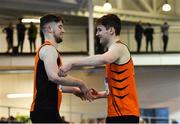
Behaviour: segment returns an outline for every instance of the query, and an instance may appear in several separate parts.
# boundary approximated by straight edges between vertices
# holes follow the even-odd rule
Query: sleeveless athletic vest
[[[46,41],[38,50],[35,59],[34,76],[34,86],[33,101],[31,105],[31,107],[30,111],[48,110],[59,111],[62,97],[62,93],[59,87],[59,85],[48,80],[48,77],[46,73],[44,63],[39,57],[39,52],[42,47],[46,45],[53,45],[48,41]],[[59,66],[63,65],[62,64],[62,63],[59,51],[57,50],[58,55],[57,64]]]
[[[134,68],[132,59],[130,57],[130,59],[127,63],[119,65],[119,64],[112,63],[110,64],[106,64],[106,75],[108,83],[109,90],[108,101],[108,117],[117,116],[122,116],[133,115],[138,116],[140,115],[139,108],[138,99],[136,90]]]

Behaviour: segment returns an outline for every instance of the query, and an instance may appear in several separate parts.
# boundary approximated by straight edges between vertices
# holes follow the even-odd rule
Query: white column
[[[157,9],[157,5],[156,2],[158,1],[154,0],[152,1],[153,3],[153,10],[155,13]]]
[[[178,16],[180,16],[180,9],[179,4],[180,6],[180,1],[178,0],[174,0],[176,1],[173,1],[175,3],[175,11]],[[172,1],[171,1],[169,0],[168,3],[172,2]],[[171,5],[171,7],[172,7],[172,6]]]
[[[125,6],[123,2],[123,0],[118,0],[114,1],[116,2],[117,9],[121,9],[120,10],[124,9],[124,5]]]
[[[94,43],[95,45],[94,40],[94,27],[93,12],[93,1],[92,0],[88,0],[88,9],[89,13],[88,24],[89,29],[88,27],[89,32],[88,30],[89,34],[89,55],[94,55]]]

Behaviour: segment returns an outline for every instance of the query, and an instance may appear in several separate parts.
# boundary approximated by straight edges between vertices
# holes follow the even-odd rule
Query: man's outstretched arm
[[[121,55],[122,51],[121,53],[121,49],[122,49],[120,45],[114,45],[114,46],[110,48],[107,52],[103,54],[90,56],[82,59],[72,61],[67,63],[60,67],[58,74],[61,76],[65,75],[65,73],[69,71],[72,67],[81,66],[92,66],[103,65],[108,63],[112,63],[116,61]]]
[[[53,82],[54,83],[61,84],[59,85],[66,86],[70,86],[79,87],[79,88],[84,94],[85,96],[88,90],[83,81],[74,77],[69,76],[61,77],[58,76],[58,70],[57,61],[58,55],[56,49],[52,46],[44,46],[44,48],[43,46],[39,52],[39,56],[40,58],[44,63],[45,69],[49,80]]]

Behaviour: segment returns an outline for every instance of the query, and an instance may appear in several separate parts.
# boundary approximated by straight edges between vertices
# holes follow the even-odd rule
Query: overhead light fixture
[[[168,0],[166,0],[164,5],[162,6],[162,10],[166,12],[170,11],[171,9],[170,3],[169,5],[167,1]]]
[[[33,96],[32,93],[15,93],[13,94],[7,94],[7,97],[10,98],[28,98]]]
[[[40,19],[22,19],[22,22],[25,23],[30,23],[31,22],[36,23],[40,23]]]
[[[106,0],[106,1],[103,6],[104,10],[107,11],[111,10],[112,9],[112,5],[110,4],[108,0]]]

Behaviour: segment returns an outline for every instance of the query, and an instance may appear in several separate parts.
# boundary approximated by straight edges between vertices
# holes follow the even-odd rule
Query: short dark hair
[[[63,24],[63,18],[60,16],[55,15],[51,14],[47,14],[49,15],[46,15],[40,18],[40,29],[42,30],[45,24],[52,22],[58,22],[62,21]]]
[[[102,25],[106,27],[106,29],[110,27],[114,27],[115,31],[115,34],[118,35],[120,34],[121,28],[121,21],[119,17],[113,14],[109,14],[105,15],[98,19],[96,23],[98,25]]]

